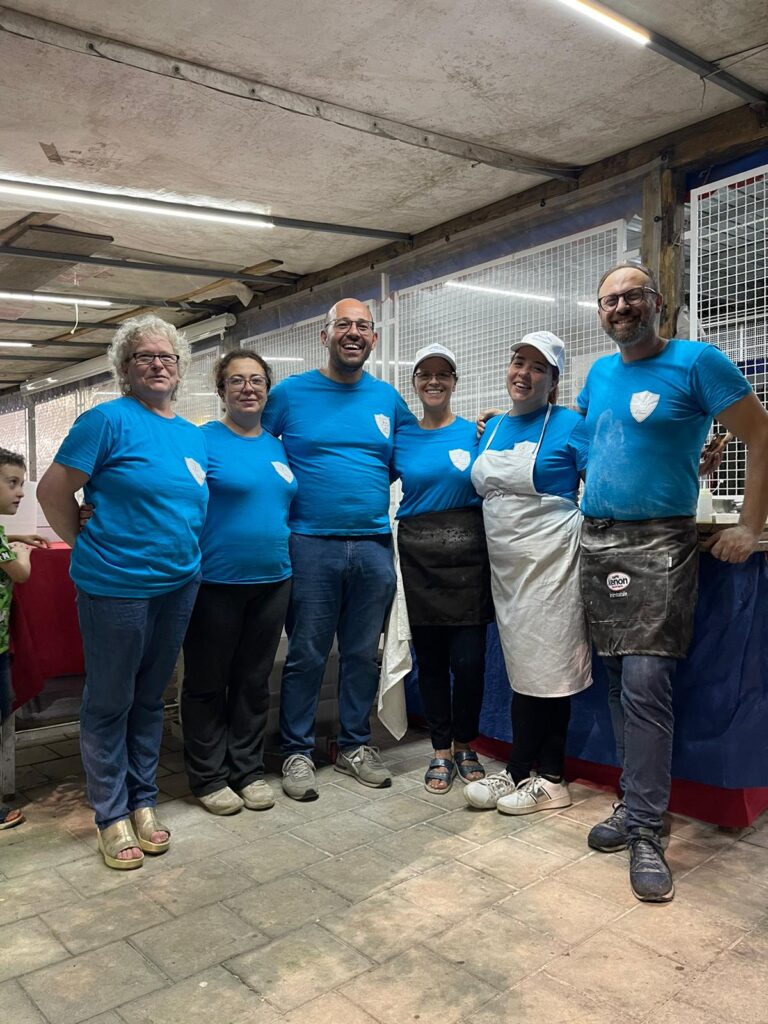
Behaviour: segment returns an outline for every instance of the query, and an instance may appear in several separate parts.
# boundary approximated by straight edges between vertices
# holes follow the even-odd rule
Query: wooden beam
[[[685,173],[665,168],[662,172],[660,201],[661,209],[661,228],[658,277],[660,291],[664,297],[659,330],[662,337],[676,337],[678,316],[684,303],[684,221]]]

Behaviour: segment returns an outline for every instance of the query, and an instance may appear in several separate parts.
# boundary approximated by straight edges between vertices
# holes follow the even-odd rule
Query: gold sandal
[[[138,844],[143,851],[148,853],[159,854],[169,850],[171,830],[161,822],[154,807],[142,807],[132,812],[131,817],[138,840]],[[151,841],[151,836],[156,832],[166,832],[169,838],[161,843],[155,843]]]
[[[117,855],[124,850],[136,848],[140,845],[132,829],[128,819],[123,819],[103,829],[98,830],[98,846],[106,865],[111,868],[119,870],[129,870],[141,867],[143,863],[144,857],[125,859],[119,859]]]

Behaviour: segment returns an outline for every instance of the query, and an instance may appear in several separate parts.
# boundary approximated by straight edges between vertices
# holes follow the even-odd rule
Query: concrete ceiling
[[[13,0],[14,11],[372,114],[548,163],[583,165],[741,105],[740,98],[593,23],[554,0],[288,0],[280,4],[250,1],[136,0],[120,5],[94,0]],[[36,31],[28,38],[0,30],[0,175],[412,234],[535,185],[547,178],[480,164],[405,144],[56,45]],[[321,270],[376,247],[375,239],[318,231],[232,227],[8,197],[0,200],[0,235],[29,213],[48,214],[50,226],[107,238],[87,248],[92,255],[238,270],[264,264],[292,276]],[[764,0],[643,0],[612,0],[613,9],[707,58],[716,61],[764,41]],[[129,297],[187,295],[210,282],[180,274],[53,264],[2,256],[0,275],[11,274],[18,291],[25,276],[36,290]],[[768,93],[768,50],[738,61],[731,73]],[[0,316],[63,318],[70,311],[0,301]],[[0,384],[46,372],[47,362],[0,362]],[[53,338],[57,331],[0,325],[0,338]],[[29,233],[4,244],[45,248]],[[105,314],[81,311],[81,319],[99,319]],[[107,341],[104,331],[80,340]]]

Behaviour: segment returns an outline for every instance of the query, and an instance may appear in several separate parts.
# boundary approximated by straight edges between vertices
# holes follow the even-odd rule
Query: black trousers
[[[184,736],[184,756],[191,789],[196,796],[207,795],[228,785],[238,791],[264,775],[263,753],[269,706],[269,680],[286,615],[291,587],[291,579],[276,583],[256,584],[201,584],[184,643],[185,671],[181,700],[181,714]]]
[[[542,775],[558,778],[563,777],[567,733],[571,710],[569,696],[546,698],[513,692],[511,708],[513,739],[507,770],[516,783],[529,777],[534,767]]]
[[[424,713],[430,729],[433,748],[438,749],[450,748],[453,740],[467,744],[477,737],[483,696],[486,636],[486,625],[452,626],[411,626],[412,639],[418,666],[418,681]],[[451,687],[451,671],[453,675],[453,687]]]

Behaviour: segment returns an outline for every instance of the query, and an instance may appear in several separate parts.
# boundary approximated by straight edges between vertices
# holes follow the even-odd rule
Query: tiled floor
[[[466,808],[458,782],[446,797],[429,796],[421,783],[429,743],[419,732],[399,744],[388,742],[383,750],[395,776],[391,790],[370,790],[326,767],[320,771],[321,799],[302,805],[280,796],[273,810],[215,819],[189,797],[177,742],[168,737],[161,764],[162,812],[174,831],[172,850],[125,874],[105,868],[96,852],[94,828],[84,800],[77,744],[71,734],[19,745],[18,783],[29,823],[0,835],[0,1020],[9,1024],[306,1024],[502,1024],[608,1024],[649,1021],[671,1024],[766,1024],[768,1020],[768,824],[738,835],[676,817],[668,855],[677,879],[677,899],[664,907],[637,904],[629,889],[625,856],[589,853],[586,831],[610,809],[610,794],[574,784],[574,806],[559,812],[514,818]]]

